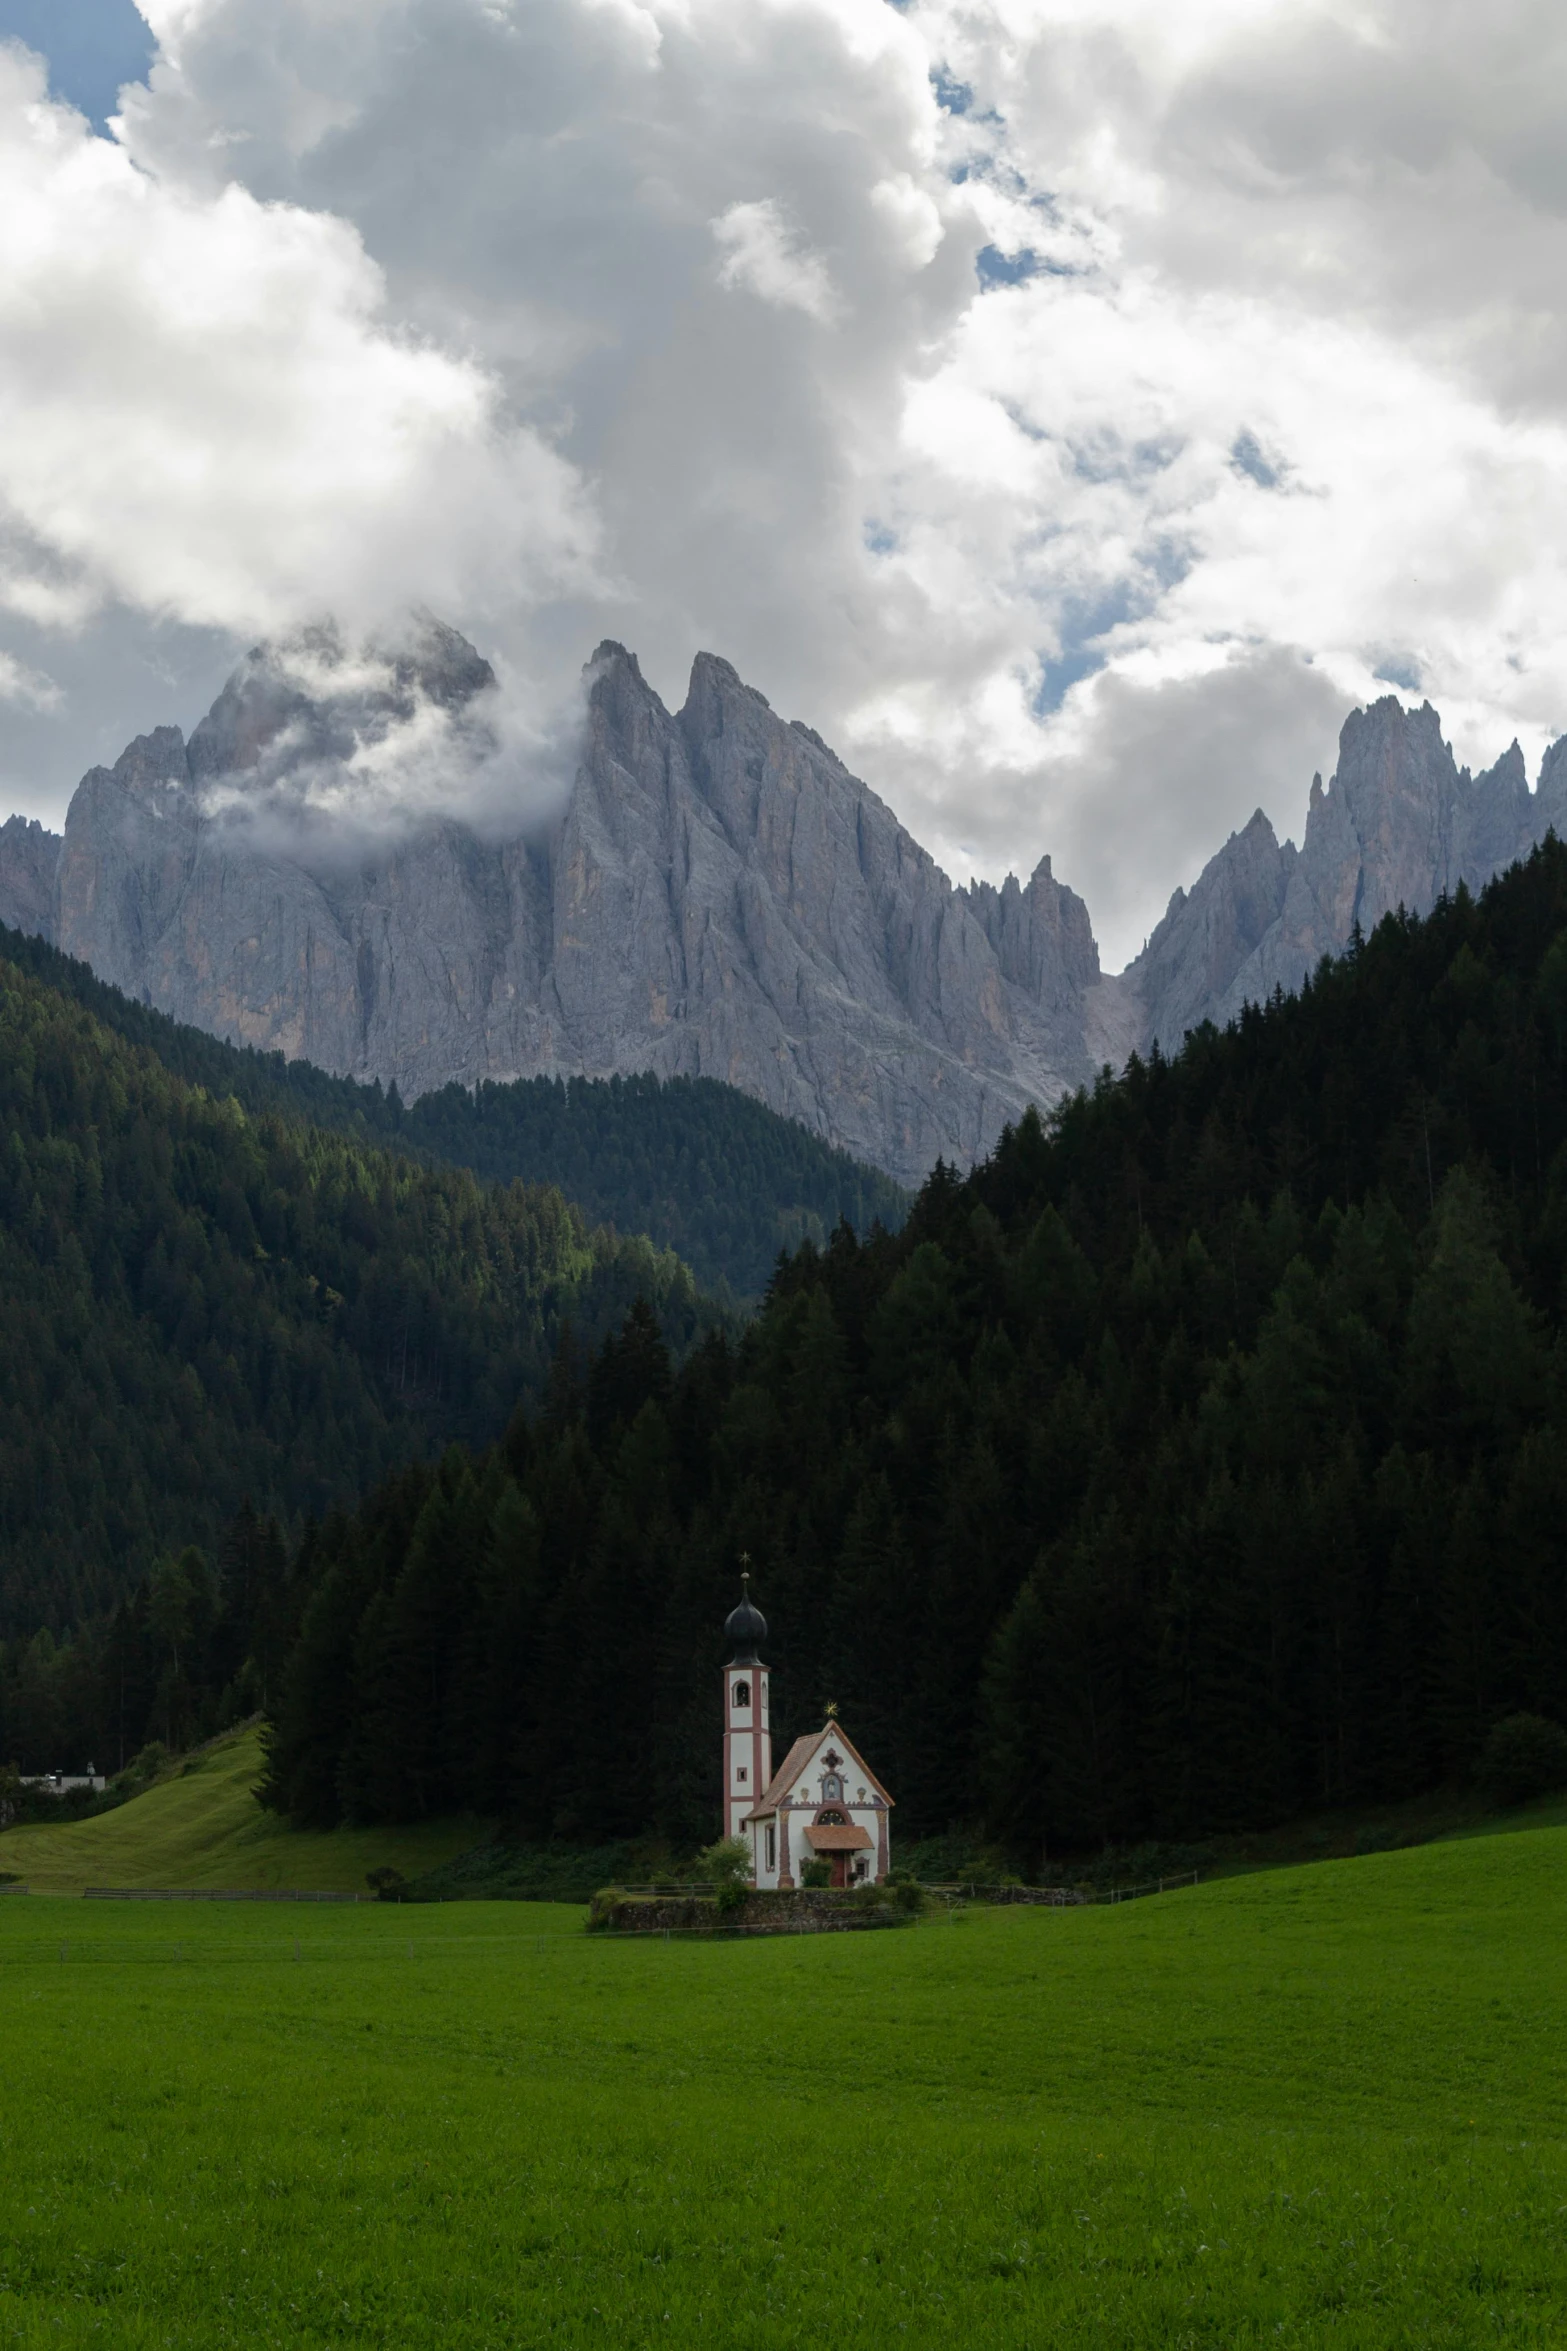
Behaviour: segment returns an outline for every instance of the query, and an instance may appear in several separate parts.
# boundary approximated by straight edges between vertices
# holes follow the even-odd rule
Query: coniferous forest
[[[519,1397],[541,1392],[560,1332],[568,1320],[586,1334],[615,1327],[635,1298],[648,1298],[677,1345],[691,1338],[702,1311],[688,1275],[672,1255],[595,1230],[554,1189],[486,1186],[468,1174],[428,1166],[182,1081],[150,1050],[127,1043],[79,1004],[0,959],[0,1633],[9,1639],[81,1624],[130,1592],[162,1553],[216,1543],[245,1500],[292,1523],[351,1499],[388,1470],[456,1433],[482,1444],[503,1428]]]
[[[875,1221],[895,1230],[907,1212],[908,1197],[896,1183],[731,1086],[706,1078],[536,1079],[443,1088],[405,1106],[395,1091],[331,1075],[307,1062],[233,1045],[135,1002],[44,941],[0,927],[0,955],[40,983],[69,997],[127,1042],[153,1053],[173,1075],[220,1098],[231,1097],[252,1114],[279,1113],[430,1164],[464,1167],[493,1182],[555,1186],[594,1224],[645,1237],[680,1256],[704,1291],[736,1302],[757,1301],[765,1290],[779,1252],[808,1237],[821,1241],[842,1218],[863,1232]]]
[[[292,1634],[277,1703],[269,1797],[300,1820],[397,1818],[465,1803],[537,1836],[710,1835],[715,1812],[715,1673],[742,1550],[773,1628],[775,1727],[787,1739],[831,1697],[898,1799],[901,1835],[980,1818],[1028,1861],[1051,1849],[1259,1825],[1338,1801],[1391,1799],[1463,1774],[1492,1722],[1519,1707],[1567,1721],[1567,1291],[1567,852],[1553,842],[1484,893],[1386,923],[1304,989],[1021,1125],[967,1181],[938,1169],[897,1237],[838,1234],[788,1260],[739,1344],[713,1333],[678,1371],[645,1311],[586,1364],[562,1357],[542,1409],[520,1413],[498,1448],[405,1472],[313,1533],[291,1569]]]
[[[288,1553],[261,1520],[232,1528],[218,1565],[186,1561],[185,1589],[146,1587],[119,1624],[143,1644],[140,1689],[171,1688],[163,1622],[207,1625],[206,1695],[244,1675],[271,1715],[268,1799],[300,1821],[391,1820],[468,1806],[531,1838],[710,1837],[716,1815],[716,1669],[742,1551],[772,1626],[775,1737],[805,1728],[829,1696],[896,1796],[901,1836],[981,1820],[1029,1863],[1050,1851],[1262,1825],[1334,1802],[1391,1800],[1463,1775],[1492,1723],[1519,1707],[1567,1721],[1567,1354],[1567,851],[1553,841],[1474,900],[1461,893],[1423,921],[1392,918],[1303,989],[1020,1125],[967,1180],[938,1168],[899,1233],[839,1231],[780,1262],[760,1315],[736,1337],[715,1327],[681,1358],[645,1301],[595,1348],[564,1332],[541,1394],[523,1398],[498,1443],[396,1468],[355,1508],[327,1508]],[[114,1677],[105,1652],[73,1698],[81,1725],[110,1719]]]

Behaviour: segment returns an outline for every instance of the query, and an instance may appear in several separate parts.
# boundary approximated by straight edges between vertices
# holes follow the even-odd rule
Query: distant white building
[[[806,1863],[817,1858],[829,1862],[834,1887],[883,1881],[890,1867],[889,1815],[893,1800],[830,1711],[822,1730],[797,1738],[777,1773],[772,1768],[768,1670],[760,1655],[768,1627],[749,1597],[748,1578],[743,1576],[744,1596],[724,1627],[732,1655],[724,1670],[724,1834],[745,1839],[752,1847],[754,1883],[760,1888],[794,1888]]]

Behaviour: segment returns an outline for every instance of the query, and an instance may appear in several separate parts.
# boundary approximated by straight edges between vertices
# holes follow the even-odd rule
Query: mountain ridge
[[[892,1181],[733,1088],[705,1079],[538,1079],[440,1088],[404,1105],[398,1093],[229,1042],[142,1004],[40,938],[0,928],[0,961],[83,1011],[133,1049],[151,1054],[178,1083],[239,1106],[251,1120],[281,1116],[437,1168],[466,1169],[486,1183],[554,1186],[593,1227],[624,1236],[644,1235],[657,1250],[673,1250],[708,1298],[723,1305],[757,1299],[768,1285],[780,1249],[791,1250],[805,1237],[822,1243],[841,1220],[863,1233],[877,1221],[896,1230],[910,1202]]]
[[[322,821],[405,743],[456,773],[494,752],[492,669],[457,633],[427,620],[402,651],[353,654],[330,630],[249,655],[192,736],[161,726],[81,781],[59,839],[16,818],[0,830],[0,918],[49,938],[135,997],[205,1029],[418,1096],[444,1087],[537,1076],[717,1076],[910,1185],[938,1159],[973,1165],[1030,1103],[1049,1105],[1137,1051],[1177,1049],[1187,1030],[1298,985],[1316,963],[1399,905],[1419,913],[1461,882],[1476,889],[1567,818],[1567,741],[1551,747],[1532,795],[1517,744],[1479,777],[1457,768],[1430,703],[1408,711],[1391,695],[1346,719],[1333,780],[1314,779],[1299,849],[1257,812],[1173,898],[1142,952],[1121,974],[1103,972],[1087,906],[1042,857],[1029,878],[955,886],[891,811],[802,720],[784,722],[720,655],[698,654],[683,707],[668,711],[625,646],[606,640],[589,663],[580,755],[566,805],[551,824],[466,821],[435,806],[385,842],[363,833],[324,858]]]

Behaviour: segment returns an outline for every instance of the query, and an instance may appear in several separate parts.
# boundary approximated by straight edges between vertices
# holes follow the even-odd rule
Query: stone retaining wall
[[[901,1924],[903,1915],[889,1903],[869,1903],[852,1892],[811,1888],[788,1891],[752,1891],[743,1907],[721,1918],[715,1900],[701,1897],[626,1897],[606,1907],[594,1920],[601,1932],[804,1932],[855,1931]]]

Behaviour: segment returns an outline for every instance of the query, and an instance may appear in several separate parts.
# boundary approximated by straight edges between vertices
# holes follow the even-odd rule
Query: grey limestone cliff
[[[1324,955],[1338,952],[1393,910],[1422,913],[1461,884],[1476,890],[1561,823],[1567,795],[1567,745],[1559,743],[1545,756],[1539,790],[1531,796],[1519,745],[1477,778],[1457,767],[1430,704],[1410,712],[1388,696],[1344,722],[1337,770],[1328,788],[1313,778],[1302,848],[1279,842],[1261,811],[1212,858],[1189,893],[1177,890],[1163,921],[1122,980],[1136,995],[1141,1036],[1177,1050],[1186,1031],[1206,1018],[1222,1024],[1280,987],[1291,992]]]
[[[1553,747],[1532,796],[1517,747],[1479,778],[1456,768],[1434,712],[1384,700],[1347,720],[1332,784],[1313,783],[1302,847],[1279,841],[1261,812],[1219,850],[1122,975],[1102,974],[1086,907],[1043,859],[1029,881],[955,888],[879,799],[801,722],[784,723],[723,659],[698,656],[684,707],[669,713],[623,647],[605,644],[588,669],[580,755],[566,805],[544,826],[426,813],[378,835],[342,796],[355,777],[415,745],[459,776],[492,752],[493,673],[466,641],[428,620],[400,652],[355,654],[327,630],[250,656],[190,738],[163,726],[81,781],[59,847],[35,825],[0,828],[0,916],[46,933],[138,998],[218,1033],[419,1094],[448,1082],[547,1074],[708,1074],[731,1082],[910,1183],[941,1157],[969,1164],[1029,1102],[1048,1104],[1107,1064],[1284,989],[1394,906],[1420,911],[1461,881],[1475,888],[1567,816],[1567,742]]]
[[[12,815],[0,828],[0,922],[29,934],[52,936],[54,880],[61,838],[35,821]]]
[[[368,725],[396,722],[380,700],[341,711],[342,740],[257,653],[190,740],[163,728],[84,780],[71,805],[59,866],[54,937],[130,993],[207,1029],[419,1093],[446,1082],[550,1073],[716,1074],[909,1181],[940,1156],[968,1163],[1032,1100],[1051,1100],[1088,1074],[1080,996],[1098,971],[1085,908],[1042,866],[1026,891],[956,891],[881,802],[803,726],[784,724],[723,660],[699,656],[683,710],[669,714],[623,647],[605,645],[591,666],[582,754],[565,812],[545,833],[495,841],[455,821],[425,821],[387,849],[334,858],[279,829],[276,797],[300,762],[342,760]],[[489,672],[448,643],[409,690],[466,715],[484,698]]]

